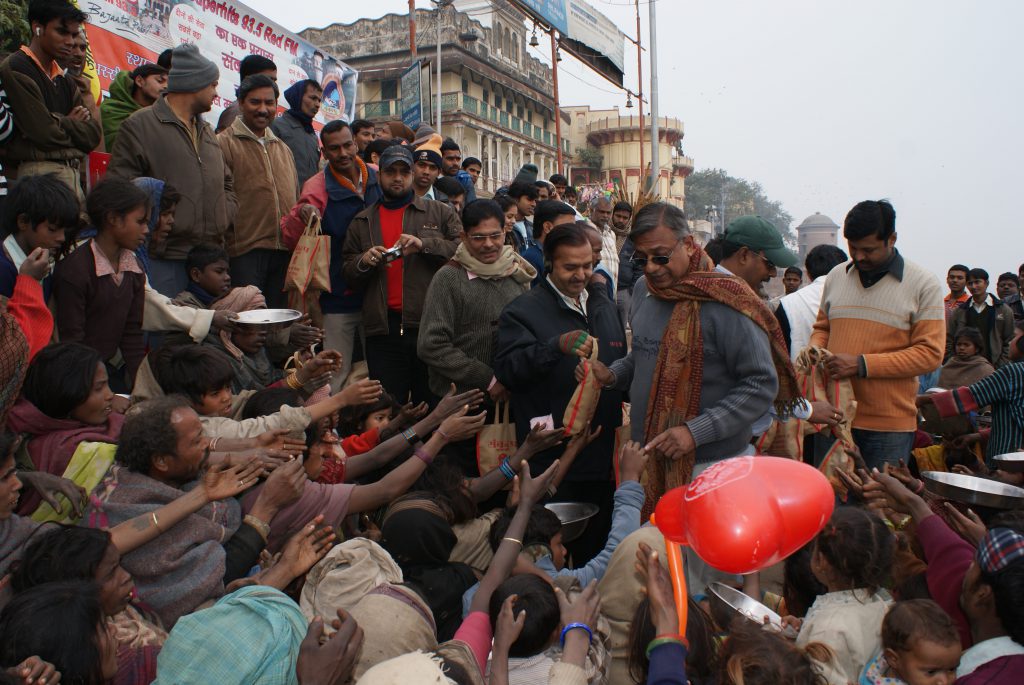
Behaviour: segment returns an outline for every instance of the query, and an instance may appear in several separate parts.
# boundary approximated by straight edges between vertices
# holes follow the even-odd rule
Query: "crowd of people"
[[[529,163],[491,199],[476,197],[482,163],[428,125],[338,120],[314,127],[323,91],[313,79],[288,86],[280,116],[276,64],[257,54],[241,60],[237,96],[213,128],[208,121],[221,70],[190,44],[117,77],[98,107],[83,76],[86,15],[66,0],[30,0],[31,41],[0,64],[0,683],[484,685],[644,683],[993,685],[1024,682],[1024,516],[1020,509],[966,508],[926,489],[922,470],[952,471],[1019,485],[993,458],[1024,447],[1024,271],[1000,274],[993,294],[985,269],[951,266],[945,296],[937,279],[897,250],[896,211],[887,200],[859,202],[845,216],[842,248],[818,245],[801,264],[774,225],[758,216],[741,216],[703,247],[680,207],[656,200],[637,207],[604,193],[584,205],[561,173],[544,180]],[[681,627],[663,535],[647,521],[661,496],[729,458],[778,453],[763,438],[786,426],[813,426],[797,458],[819,468],[847,428],[856,468],[840,472],[839,504],[812,541],[774,567],[743,576],[726,573],[685,549],[689,617]],[[244,314],[297,306],[286,285],[301,242],[317,226],[330,240],[326,287],[300,302],[303,318],[275,325]],[[782,615],[782,626],[723,612],[709,593],[713,582],[738,588]],[[849,384],[856,403],[814,399],[798,371],[808,349],[819,351],[829,382]],[[86,154],[106,150],[111,161],[103,179],[87,187],[82,171]],[[763,287],[782,270],[783,297],[769,298]],[[590,509],[585,520],[559,514],[559,503]]]

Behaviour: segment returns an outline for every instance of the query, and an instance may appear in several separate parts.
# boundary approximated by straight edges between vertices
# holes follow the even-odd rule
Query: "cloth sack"
[[[598,359],[599,345],[595,337],[589,358],[582,362],[583,376],[572,396],[563,416],[563,422],[565,437],[571,437],[580,434],[589,429],[590,424],[594,417],[600,397],[602,386],[593,373],[592,362]]]
[[[353,538],[333,547],[328,554],[308,572],[300,597],[300,607],[308,621],[317,616],[333,616],[338,608],[349,610],[370,591],[384,583],[402,584],[403,578],[401,570],[388,553],[378,544],[364,538]]]
[[[845,502],[848,490],[837,474],[839,470],[851,474],[855,469],[855,461],[852,455],[856,449],[851,430],[856,411],[857,404],[850,379],[835,380],[829,377],[824,364],[832,354],[827,350],[815,347],[808,347],[801,351],[794,365],[798,386],[803,397],[810,401],[826,401],[842,411],[844,418],[834,429],[795,418],[785,422],[773,421],[771,428],[757,441],[757,450],[759,454],[788,457],[803,460],[803,436],[828,430],[837,439],[824,457],[819,468],[828,479],[839,497]]]
[[[322,233],[319,217],[314,214],[310,218],[303,233],[299,238],[290,260],[285,279],[285,289],[289,294],[289,306],[311,316],[315,325],[322,327],[322,313],[319,306],[319,296],[321,292],[331,292],[330,275],[330,263],[331,237]]]
[[[504,459],[512,455],[517,449],[516,427],[510,416],[510,406],[508,402],[498,402],[495,406],[493,423],[485,425],[477,435],[476,455],[479,472],[481,476],[497,468]]]

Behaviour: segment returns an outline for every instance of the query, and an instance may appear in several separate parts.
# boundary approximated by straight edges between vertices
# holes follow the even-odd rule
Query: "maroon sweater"
[[[80,342],[97,350],[105,361],[113,360],[119,348],[127,368],[129,383],[133,382],[137,370],[145,355],[142,327],[143,316],[145,275],[125,270],[120,285],[116,285],[112,276],[97,277],[95,261],[88,241],[57,264],[54,276],[53,293],[56,305],[56,322],[61,342]]]

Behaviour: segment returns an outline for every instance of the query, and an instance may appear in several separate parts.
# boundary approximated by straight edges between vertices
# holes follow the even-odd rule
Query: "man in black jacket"
[[[615,306],[604,287],[588,288],[593,268],[593,256],[587,234],[574,224],[553,228],[544,241],[545,259],[551,270],[541,284],[511,302],[500,315],[493,366],[496,378],[512,393],[511,404],[520,444],[530,429],[531,420],[551,416],[555,426],[561,425],[563,415],[577,385],[574,374],[581,357],[587,357],[596,339],[599,343],[599,359],[607,365],[626,355],[625,333]],[[583,449],[566,473],[555,500],[597,504],[600,512],[591,519],[582,537],[568,545],[577,566],[586,563],[603,548],[610,528],[614,489],[612,462],[617,428],[621,426],[623,392],[603,390],[591,429],[602,429],[597,438]],[[532,470],[539,472],[561,455],[558,447],[536,455],[530,462]]]

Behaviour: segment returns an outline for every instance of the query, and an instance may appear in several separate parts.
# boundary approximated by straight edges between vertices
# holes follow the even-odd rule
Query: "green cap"
[[[777,267],[787,268],[798,264],[798,257],[785,247],[782,237],[773,224],[759,216],[747,215],[735,219],[728,225],[724,238],[730,242],[745,246],[755,252],[763,252],[765,257]]]

